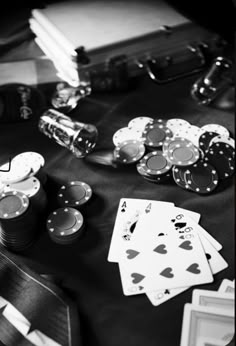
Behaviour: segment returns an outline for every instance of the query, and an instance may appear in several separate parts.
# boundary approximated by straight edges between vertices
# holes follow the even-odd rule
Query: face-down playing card
[[[136,228],[135,234],[131,242],[131,246],[122,253],[119,261],[120,267],[124,269],[128,272],[129,280],[122,281],[124,294],[128,294],[130,286],[137,285],[143,286],[145,291],[151,291],[161,289],[180,288],[214,281],[213,276],[200,239],[195,229],[195,222],[183,214],[177,214],[174,209],[164,211],[157,221],[154,214],[144,215],[139,221]],[[158,236],[161,229],[165,235],[162,237]]]

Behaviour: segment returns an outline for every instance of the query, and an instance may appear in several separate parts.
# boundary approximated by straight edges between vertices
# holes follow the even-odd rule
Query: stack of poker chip
[[[114,160],[120,165],[136,164],[137,171],[146,181],[154,183],[163,183],[171,179],[181,188],[201,194],[207,194],[212,192],[218,185],[220,181],[233,175],[234,171],[234,140],[227,129],[221,125],[217,124],[208,124],[201,127],[191,124],[186,120],[179,118],[174,118],[166,120],[152,118],[144,116],[132,119],[128,124],[128,126],[117,130],[113,136],[113,141],[115,148],[113,152]]]
[[[58,244],[66,245],[71,244],[81,237],[85,229],[85,221],[81,211],[84,207],[90,200],[93,194],[92,189],[89,184],[82,181],[70,181],[59,188],[57,195],[57,200],[58,208],[54,211],[48,216],[46,226],[51,240]]]
[[[15,156],[10,163],[6,163],[0,167],[0,181],[3,187],[3,191],[17,191],[21,192],[27,196],[31,201],[32,205],[35,209],[38,214],[45,211],[47,204],[47,197],[43,185],[46,181],[46,174],[43,170],[43,168],[45,161],[42,155],[36,152],[24,152]]]
[[[18,191],[11,191],[7,192],[0,193],[0,241],[2,245],[13,251],[22,251],[29,247],[34,241],[36,237],[37,231],[36,225],[37,223],[37,218],[35,214],[29,199],[26,195]]]

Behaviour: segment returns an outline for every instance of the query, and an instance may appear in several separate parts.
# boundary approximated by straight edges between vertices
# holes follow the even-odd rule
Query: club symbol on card
[[[138,251],[130,249],[129,249],[127,250],[126,251],[126,252],[128,256],[127,257],[128,259],[132,259],[136,257],[139,253]]]
[[[191,241],[185,241],[178,246],[181,248],[187,250],[192,250],[193,248],[191,244]]]
[[[166,246],[165,244],[161,244],[159,245],[154,249],[152,250],[154,251],[161,254],[166,254],[167,253]]]
[[[170,294],[170,292],[167,288],[164,292],[164,294]]]
[[[167,278],[173,278],[174,276],[173,272],[172,274],[172,268],[170,267],[168,267],[166,268],[159,274]]]
[[[135,284],[141,282],[145,277],[144,275],[137,273],[132,273],[131,276],[133,278],[132,282]]]
[[[190,265],[186,270],[194,274],[199,274],[201,272],[199,268],[198,269],[199,265],[196,263],[194,263]]]

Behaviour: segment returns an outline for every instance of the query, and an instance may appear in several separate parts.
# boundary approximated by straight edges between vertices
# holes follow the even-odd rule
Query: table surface
[[[176,206],[188,209],[201,214],[201,225],[223,245],[221,253],[229,265],[228,268],[214,276],[214,283],[198,286],[198,288],[217,290],[223,278],[234,279],[234,183],[232,178],[221,182],[218,188],[211,195],[200,195],[181,189],[172,181],[158,185],[147,182],[138,174],[134,166],[124,167],[118,170],[111,167],[91,164],[82,159],[78,159],[68,150],[62,147],[38,131],[38,118],[21,123],[0,124],[0,158],[1,162],[23,151],[37,151],[45,157],[45,171],[49,177],[45,188],[49,200],[48,213],[56,208],[56,194],[59,186],[71,180],[79,180],[87,182],[92,187],[94,194],[91,201],[84,209],[83,213],[86,223],[86,231],[83,237],[74,244],[65,246],[57,245],[50,240],[44,224],[37,243],[18,257],[33,266],[38,272],[55,274],[62,279],[62,288],[74,298],[80,318],[83,344],[87,346],[118,346],[122,345],[137,346],[146,344],[150,346],[179,346],[184,304],[191,301],[192,288],[157,307],[153,307],[145,295],[127,297],[123,295],[118,267],[117,263],[108,263],[107,257],[119,200],[124,197],[137,198],[174,202]],[[74,119],[96,125],[99,132],[99,139],[96,149],[113,149],[112,137],[115,131],[126,126],[132,118],[143,115],[164,119],[179,117],[188,120],[192,125],[202,126],[209,123],[217,123],[226,127],[234,138],[234,111],[218,109],[212,106],[199,106],[190,96],[190,89],[197,75],[165,85],[157,85],[147,78],[141,79],[135,88],[124,93],[94,94],[81,101],[77,108],[69,114]],[[49,99],[53,89],[50,85],[46,95]]]

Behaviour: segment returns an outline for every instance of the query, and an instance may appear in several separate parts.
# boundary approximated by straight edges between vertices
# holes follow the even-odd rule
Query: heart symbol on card
[[[152,250],[154,251],[161,254],[166,254],[167,253],[166,246],[165,244],[161,244],[159,245],[154,249]]]
[[[172,272],[172,268],[168,267],[166,268],[159,274],[167,278],[171,278],[175,276],[174,275]]]
[[[129,249],[127,250],[126,251],[126,252],[128,256],[127,257],[128,259],[132,259],[136,257],[139,253],[138,251],[130,249]]]
[[[133,278],[132,282],[135,284],[140,282],[146,277],[141,274],[137,273],[132,273],[131,276]]]
[[[184,239],[184,236],[183,235],[178,238],[180,239]]]
[[[182,222],[178,222],[174,224],[176,225],[175,226],[176,230],[178,230],[185,227],[187,224],[188,223]]]
[[[190,265],[186,270],[194,274],[199,274],[201,272],[199,268],[198,270],[199,265],[196,263],[194,263]]]
[[[190,250],[193,249],[193,248],[190,241],[185,241],[179,245],[179,247],[186,250]]]

